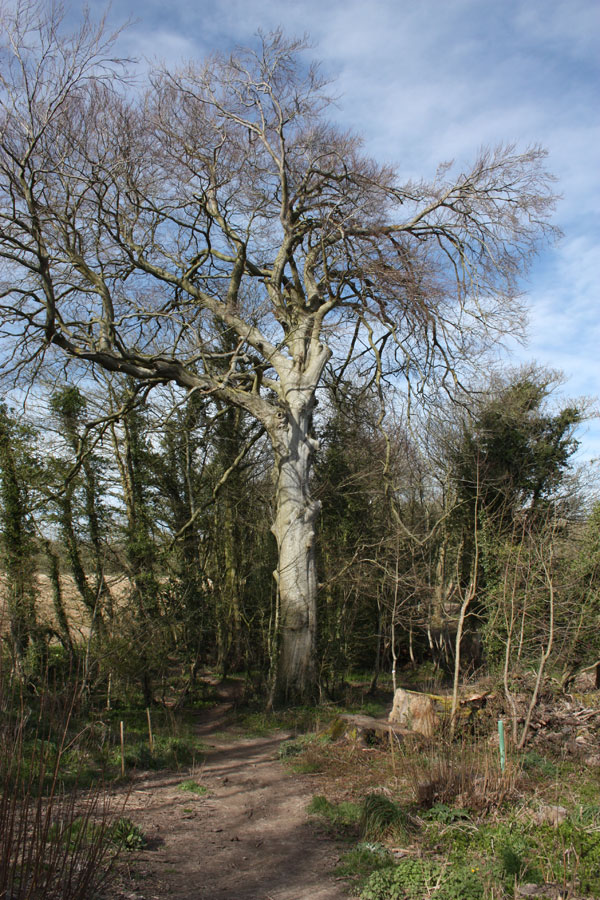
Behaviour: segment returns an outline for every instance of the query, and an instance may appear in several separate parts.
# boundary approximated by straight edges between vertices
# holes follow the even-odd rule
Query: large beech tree
[[[314,549],[318,505],[310,496],[311,463],[316,445],[311,425],[316,393],[326,365],[372,354],[378,377],[394,368],[420,387],[455,370],[458,358],[471,355],[518,320],[517,279],[548,226],[552,198],[540,148],[518,152],[508,145],[480,153],[473,166],[457,171],[444,165],[431,182],[401,183],[393,169],[363,155],[359,138],[330,125],[326,115],[328,99],[317,70],[305,64],[305,46],[278,33],[260,39],[255,49],[150,74],[143,90],[134,89],[126,65],[110,59],[111,42],[86,20],[77,34],[65,34],[59,18],[41,3],[19,0],[3,18],[0,138],[0,241],[4,358],[8,370],[27,361],[55,360],[58,354],[151,384],[169,382],[242,408],[262,423],[272,445],[275,463],[273,532],[280,552],[277,572],[280,636],[276,696],[287,701],[313,693],[317,582]]]

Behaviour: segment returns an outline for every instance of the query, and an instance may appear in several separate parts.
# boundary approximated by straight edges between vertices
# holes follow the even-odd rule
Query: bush
[[[0,896],[18,900],[41,897],[45,900],[89,900],[109,877],[116,850],[110,839],[110,809],[103,791],[95,786],[84,797],[74,791],[67,794],[61,786],[61,768],[66,752],[69,714],[64,712],[61,724],[51,706],[51,694],[44,695],[35,718],[25,705],[24,699],[7,690],[0,673],[0,711],[2,715],[0,731],[0,890]],[[61,708],[68,710],[72,707],[67,704]]]

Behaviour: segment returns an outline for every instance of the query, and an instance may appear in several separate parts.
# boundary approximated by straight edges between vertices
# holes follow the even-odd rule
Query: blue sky
[[[530,310],[529,340],[525,350],[516,346],[514,361],[533,360],[565,373],[565,395],[593,397],[600,394],[600,317],[597,304],[600,279],[600,100],[600,0],[370,0],[298,0],[279,2],[260,0],[168,0],[121,0],[110,12],[111,25],[135,19],[119,40],[119,51],[136,57],[159,58],[171,64],[252,42],[258,28],[268,31],[280,26],[291,36],[308,33],[314,42],[314,57],[322,60],[324,72],[335,80],[336,119],[365,136],[366,149],[380,160],[394,162],[405,177],[431,177],[442,160],[472,160],[480,146],[499,142],[540,143],[549,151],[549,168],[557,176],[560,199],[555,220],[564,233],[563,239],[539,258],[523,287]],[[592,419],[582,433],[581,459],[600,458],[600,422]],[[105,5],[93,0],[90,7],[97,14]]]

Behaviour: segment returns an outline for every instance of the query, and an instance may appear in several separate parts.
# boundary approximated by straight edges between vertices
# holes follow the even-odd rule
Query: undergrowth
[[[467,732],[453,740],[442,732],[431,741],[412,736],[392,745],[386,740],[365,745],[341,735],[328,740],[308,734],[282,745],[280,757],[297,765],[317,757],[324,790],[313,798],[307,810],[314,821],[351,845],[338,862],[335,874],[348,880],[352,893],[364,900],[512,900],[524,884],[541,896],[549,884],[552,896],[600,898],[600,809],[597,774],[581,765],[529,748],[522,755],[510,750],[505,772],[501,772],[497,748],[483,729],[481,734]],[[560,803],[564,821],[552,822],[551,812]]]
[[[176,720],[169,710],[152,710],[152,733],[146,709],[98,709],[75,677],[61,685],[38,679],[35,683],[13,677],[0,656],[0,897],[21,900],[91,900],[110,880],[118,854],[145,847],[145,837],[136,824],[122,815],[124,806],[111,801],[105,789],[107,782],[120,780],[123,766],[126,776],[138,769],[178,768],[196,764],[202,757],[202,748],[182,715]],[[121,722],[123,722],[124,755],[121,751]]]

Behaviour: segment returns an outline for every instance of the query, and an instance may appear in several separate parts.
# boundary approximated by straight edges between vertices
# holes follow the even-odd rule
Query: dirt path
[[[150,847],[131,861],[129,882],[114,896],[126,900],[161,900],[168,897],[178,900],[347,900],[347,895],[331,873],[340,852],[331,840],[318,834],[307,820],[306,805],[316,789],[313,778],[290,774],[277,759],[278,747],[285,734],[256,738],[238,737],[224,724],[229,705],[224,702],[199,723],[198,732],[208,750],[204,763],[192,774],[209,792],[201,797],[181,790],[179,786],[188,776],[184,773],[151,775],[135,783],[125,813],[141,826],[150,839]]]

